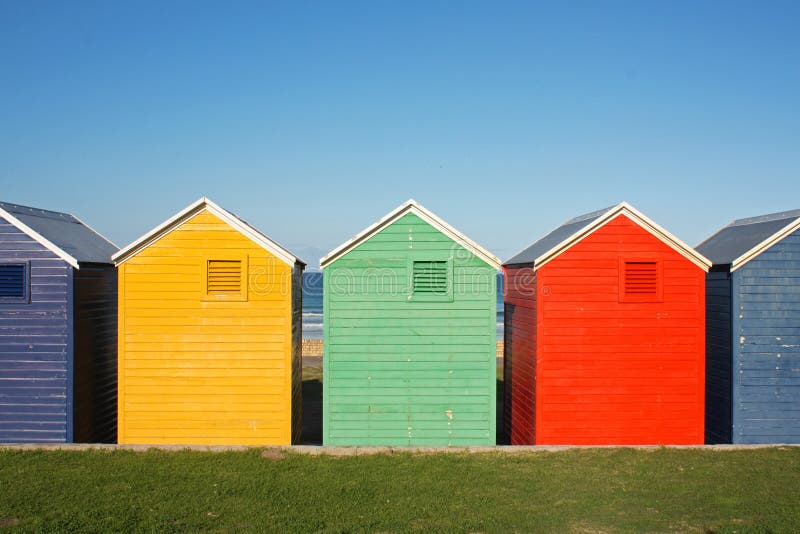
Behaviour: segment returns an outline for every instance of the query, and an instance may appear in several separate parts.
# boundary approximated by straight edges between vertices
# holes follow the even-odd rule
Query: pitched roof
[[[535,263],[538,258],[595,221],[614,208],[613,206],[604,209],[582,215],[569,220],[563,224],[506,261],[504,265]]]
[[[719,230],[696,247],[698,251],[710,258],[714,265],[729,265],[732,272],[761,253],[781,239],[800,228],[800,210],[793,210],[754,217],[736,220]]]
[[[46,210],[3,202],[0,202],[0,216],[74,267],[78,269],[81,262],[102,263],[111,263],[111,256],[119,248],[76,217],[70,214]]]
[[[187,220],[204,211],[208,211],[221,219],[260,246],[291,266],[297,263],[305,265],[303,261],[245,221],[232,213],[225,210],[206,197],[202,197],[169,219],[116,253],[112,258],[117,265],[119,265],[168,233]]]
[[[565,251],[603,225],[620,215],[626,216],[682,255],[706,271],[710,268],[711,262],[696,251],[655,223],[625,201],[617,205],[576,217],[566,222],[505,262],[504,265],[532,264],[533,268],[539,268]]]
[[[411,213],[417,216],[471,252],[496,269],[500,268],[501,260],[454,228],[414,200],[410,199],[388,214],[367,228],[320,259],[320,267],[324,269],[328,264],[361,244],[406,214]]]

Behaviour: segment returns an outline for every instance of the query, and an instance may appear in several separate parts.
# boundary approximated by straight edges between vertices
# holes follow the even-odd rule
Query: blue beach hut
[[[707,320],[706,443],[760,444],[765,443],[800,443],[800,209],[734,221],[697,246],[697,251],[713,261],[713,267],[707,275],[706,294]]]
[[[0,442],[113,442],[116,435],[116,338],[117,297],[116,272],[110,257],[118,248],[72,215],[0,202]]]

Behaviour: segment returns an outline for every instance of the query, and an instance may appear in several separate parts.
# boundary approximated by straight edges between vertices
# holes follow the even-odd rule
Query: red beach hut
[[[705,276],[711,262],[626,203],[572,219],[504,263],[505,289],[505,401],[504,425],[512,444],[702,444],[704,440],[705,322]]]

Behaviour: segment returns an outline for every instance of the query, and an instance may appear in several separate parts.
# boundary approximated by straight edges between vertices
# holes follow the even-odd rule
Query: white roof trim
[[[394,210],[349,240],[333,250],[320,259],[320,266],[323,270],[330,263],[367,240],[380,231],[408,213],[413,213],[496,269],[500,268],[501,260],[473,241],[412,199],[410,199]]]
[[[797,219],[780,230],[768,238],[758,244],[731,262],[730,271],[733,272],[741,267],[781,240],[794,232],[800,228],[800,218]]]
[[[305,263],[262,233],[205,197],[202,197],[115,254],[111,258],[118,266],[137,254],[142,250],[161,238],[182,223],[205,210],[213,214],[266,250],[273,254],[292,267],[296,262]]]
[[[703,256],[630,205],[626,202],[622,202],[591,223],[580,230],[534,260],[534,268],[538,269],[610,221],[620,215],[625,215],[683,256],[708,273],[712,262]]]
[[[76,269],[80,269],[78,260],[25,224],[9,212],[0,207],[0,215],[7,220],[11,224],[31,238],[33,239],[49,250]]]

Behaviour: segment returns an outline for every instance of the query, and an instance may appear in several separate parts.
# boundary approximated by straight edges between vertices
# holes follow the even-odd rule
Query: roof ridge
[[[32,211],[26,215],[41,216],[49,215],[56,216],[51,218],[70,218],[74,223],[81,224],[83,223],[74,215],[70,213],[51,210],[30,206],[8,202],[0,201],[0,207],[11,213],[14,213],[14,209],[22,209]]]
[[[572,224],[584,221],[590,219],[595,218],[621,206],[621,203],[598,210],[581,215],[568,220],[561,225]]]
[[[765,222],[777,221],[784,219],[800,218],[800,209],[794,209],[785,211],[739,219],[737,219],[728,224],[727,227],[740,226]]]

